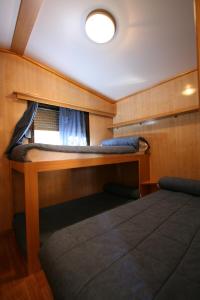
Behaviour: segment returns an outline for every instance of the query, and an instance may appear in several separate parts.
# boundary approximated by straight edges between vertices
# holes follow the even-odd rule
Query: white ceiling
[[[0,0],[0,48],[5,48],[9,49],[11,45],[13,35],[17,18],[18,13],[21,0]]]
[[[197,67],[193,9],[193,0],[92,0],[44,0],[24,54],[50,66],[76,80],[90,87],[115,100],[148,87],[160,81]],[[84,29],[85,20],[89,12],[97,8],[103,8],[112,13],[117,23],[117,32],[115,38],[109,43],[103,45],[94,43],[87,38]],[[1,20],[0,27],[0,45],[9,47],[13,30],[13,23],[16,18],[15,14],[20,2],[16,0],[0,0],[0,20],[4,17],[6,25]],[[7,16],[2,10],[2,3],[3,9],[7,11]]]

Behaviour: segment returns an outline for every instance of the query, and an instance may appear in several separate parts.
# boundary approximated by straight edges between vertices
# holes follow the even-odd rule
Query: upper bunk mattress
[[[9,157],[12,160],[23,162],[49,161],[56,160],[78,159],[87,158],[91,158],[100,157],[105,155],[120,154],[136,153],[144,154],[148,147],[141,143],[138,150],[131,146],[71,146],[51,145],[35,143],[33,144],[28,144],[16,146],[12,151]]]

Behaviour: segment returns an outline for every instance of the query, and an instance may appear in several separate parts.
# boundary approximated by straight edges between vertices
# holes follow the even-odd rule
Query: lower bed
[[[56,231],[60,229],[73,224],[90,217],[98,214],[105,211],[134,200],[139,198],[139,191],[133,187],[129,187],[117,184],[111,184],[104,185],[104,192],[98,193],[63,203],[40,209],[39,213],[40,221],[40,243],[41,245]],[[18,244],[23,255],[26,255],[26,230],[25,213],[17,213],[14,217],[13,222],[13,226]]]
[[[154,299],[159,300],[200,300],[200,181],[192,181],[173,178],[165,178],[160,181],[161,190],[142,199],[129,203],[108,211],[56,232],[45,242],[40,251],[41,264],[46,274],[56,300],[74,299],[85,300],[129,299],[146,300]]]

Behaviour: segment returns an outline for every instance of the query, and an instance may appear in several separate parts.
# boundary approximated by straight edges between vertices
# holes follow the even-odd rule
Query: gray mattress
[[[74,299],[85,300],[110,300],[114,299],[145,300],[155,299],[160,300],[200,300],[200,196],[193,196],[188,194],[161,189],[161,190],[142,199],[121,206],[58,231],[53,234],[41,248],[40,255],[42,265],[53,291],[56,300],[70,300]]]
[[[80,153],[101,154],[119,154],[134,153],[138,151],[138,149],[132,146],[67,146],[55,145],[51,145],[36,143],[31,143],[33,144],[28,144],[20,145],[16,146],[9,155],[9,159],[22,162],[26,160],[26,155],[28,151],[32,149],[36,149],[46,151],[60,152],[69,153]]]
[[[69,201],[59,204],[43,208],[41,208],[39,212],[40,224],[40,244],[42,245],[55,231],[65,227],[81,221],[85,219],[120,205],[124,204],[133,199],[124,196],[118,195],[104,191],[104,192],[94,194]],[[24,256],[26,255],[26,230],[25,213],[18,213],[14,216],[13,223],[13,227],[15,234],[17,242],[21,251]]]

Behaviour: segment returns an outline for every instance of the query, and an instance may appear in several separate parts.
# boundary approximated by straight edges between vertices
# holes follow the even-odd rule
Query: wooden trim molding
[[[25,51],[27,44],[33,28],[43,1],[44,0],[33,0],[35,1],[29,0],[21,0],[21,2],[17,20],[13,37],[12,41],[11,48],[13,51],[21,55],[23,55]]]
[[[21,100],[30,101],[34,101],[34,102],[46,104],[51,105],[55,105],[60,107],[64,107],[73,109],[87,112],[98,115],[109,117],[113,118],[115,115],[115,106],[113,106],[113,111],[112,113],[106,112],[102,110],[94,110],[87,106],[84,106],[84,107],[73,104],[72,105],[68,99],[54,99],[42,97],[41,96],[28,93],[18,92],[19,91],[14,91],[13,93],[16,97],[17,99]]]
[[[180,109],[163,113],[153,115],[142,118],[134,119],[135,120],[130,120],[113,124],[112,126],[108,127],[108,129],[111,129],[123,127],[144,123],[149,121],[158,120],[170,117],[176,117],[176,116],[188,113],[193,113],[191,112],[199,111],[200,109],[199,105],[195,106],[192,106],[184,109]]]
[[[29,62],[51,73],[65,80],[70,83],[87,92],[95,96],[100,98],[105,101],[111,104],[116,105],[116,101],[106,96],[99,92],[98,92],[91,88],[83,84],[79,83],[71,78],[50,67],[40,62],[36,61],[29,57],[22,55],[24,56],[19,55],[16,53],[12,51],[6,49],[0,48],[0,52],[2,53],[6,53],[8,54],[17,56],[24,60]]]
[[[124,97],[117,100],[117,104],[118,103],[122,101],[126,100],[126,99],[131,97],[142,93],[157,87],[166,83],[174,80],[178,78],[189,74],[193,72],[198,71],[198,69],[193,69],[188,71],[175,75],[177,76],[175,76],[171,77],[165,80],[159,82],[145,89],[137,91],[137,92],[130,94],[129,95]]]

